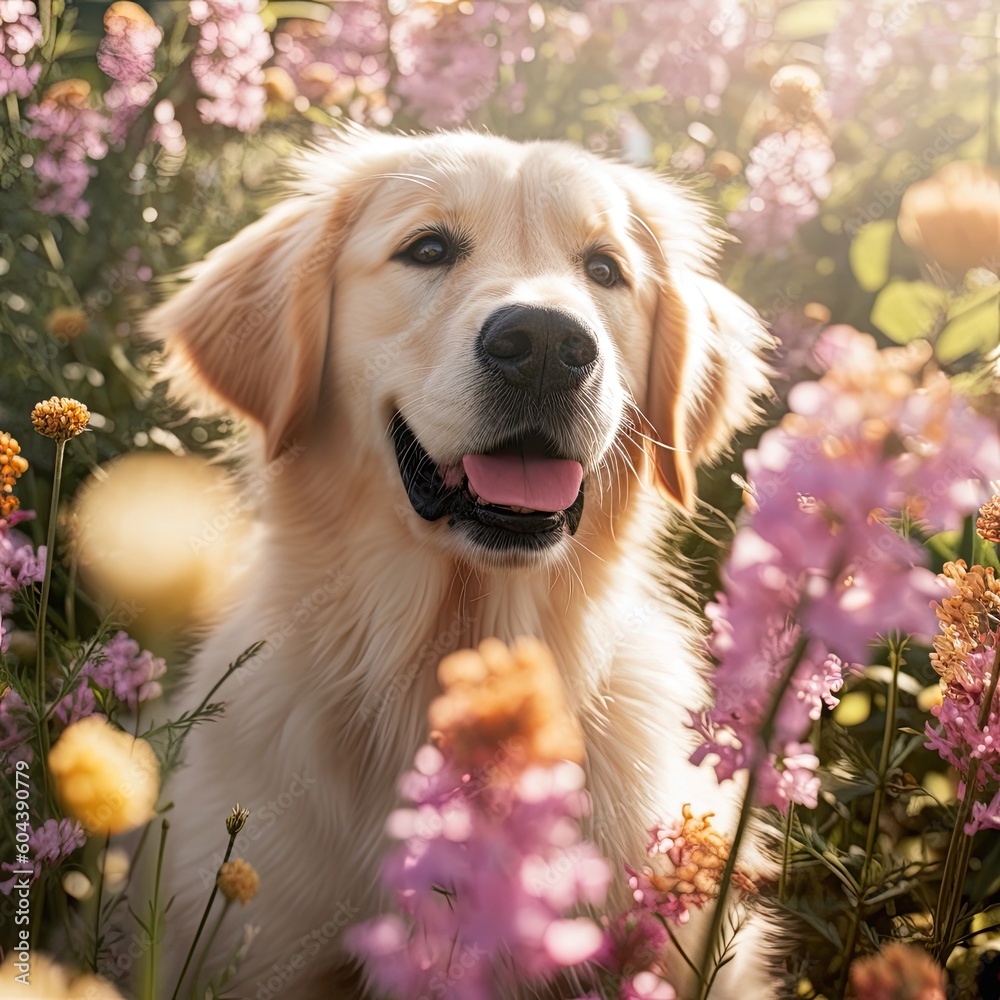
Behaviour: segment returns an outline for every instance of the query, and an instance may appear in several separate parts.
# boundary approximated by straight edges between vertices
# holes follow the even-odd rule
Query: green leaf
[[[886,285],[879,294],[872,309],[871,320],[874,325],[892,340],[899,344],[906,344],[917,339],[929,337],[948,308],[950,297],[946,291],[929,283],[920,281],[905,282],[896,280]]]
[[[775,19],[775,37],[785,40],[793,40],[809,38],[829,33],[835,26],[840,16],[836,0],[802,0],[779,10]]]
[[[942,364],[949,364],[968,354],[984,354],[996,347],[1000,337],[1000,301],[1000,285],[995,285],[963,297],[957,301],[949,312],[949,321],[935,343],[935,355]]]
[[[889,264],[890,250],[896,227],[894,220],[882,220],[864,225],[850,245],[849,258],[852,270],[860,286],[865,290],[870,292],[879,291],[889,280]]]
[[[331,10],[330,5],[309,0],[274,0],[266,4],[260,14],[267,24],[273,24],[282,19],[301,19],[324,22],[330,17]]]

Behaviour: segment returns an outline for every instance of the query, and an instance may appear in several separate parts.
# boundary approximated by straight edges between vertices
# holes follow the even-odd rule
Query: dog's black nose
[[[514,305],[500,308],[488,317],[481,330],[479,338],[482,359],[487,366],[499,372],[508,383],[528,390],[539,396],[547,392],[571,390],[581,385],[593,371],[598,357],[598,344],[595,334],[581,321],[569,313],[554,308]]]

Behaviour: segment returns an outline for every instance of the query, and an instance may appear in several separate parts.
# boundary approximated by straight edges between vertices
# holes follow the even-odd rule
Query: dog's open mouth
[[[392,419],[391,430],[402,480],[414,511],[430,522],[449,516],[451,524],[467,523],[471,527],[473,540],[491,549],[518,547],[537,549],[557,542],[565,530],[574,535],[579,525],[584,501],[583,468],[579,462],[559,456],[541,434],[528,434],[511,440],[486,454],[465,454],[461,464],[443,469],[431,459],[398,411]]]

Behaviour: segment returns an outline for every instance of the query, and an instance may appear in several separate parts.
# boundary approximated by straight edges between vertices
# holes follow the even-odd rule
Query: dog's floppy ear
[[[624,167],[624,187],[630,201],[638,238],[645,244],[657,286],[657,302],[649,351],[645,398],[638,401],[649,428],[651,456],[657,486],[671,501],[690,511],[694,508],[697,465],[719,458],[737,432],[751,426],[761,412],[755,399],[770,392],[768,367],[760,355],[772,342],[755,311],[713,277],[715,251],[720,238],[704,207],[677,186],[650,173]]]
[[[333,265],[346,230],[342,207],[334,198],[300,195],[277,206],[187,272],[187,281],[177,293],[146,316],[145,331],[165,343],[172,390],[191,396],[201,387],[262,426],[268,458],[273,458],[291,443],[317,406],[330,327]]]

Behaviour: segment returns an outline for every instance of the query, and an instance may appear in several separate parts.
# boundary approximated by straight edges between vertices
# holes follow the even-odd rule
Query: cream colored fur
[[[711,769],[689,766],[688,712],[706,704],[700,625],[670,594],[664,577],[684,585],[684,573],[657,560],[658,541],[681,505],[694,504],[694,465],[715,456],[756,415],[752,399],[767,389],[759,352],[766,339],[754,315],[710,276],[715,237],[702,209],[669,182],[558,143],[520,144],[468,133],[417,137],[375,136],[358,132],[303,157],[292,197],[210,256],[148,322],[196,384],[254,422],[262,446],[248,461],[276,463],[259,510],[252,564],[229,616],[203,646],[192,667],[191,701],[198,700],[246,645],[266,638],[264,651],[219,693],[228,703],[224,718],[195,730],[188,744],[188,764],[167,791],[175,803],[168,859],[175,974],[226,844],[223,818],[236,799],[253,811],[236,850],[261,873],[261,892],[245,910],[233,907],[217,943],[225,951],[244,921],[261,927],[231,996],[354,997],[357,988],[337,985],[341,927],[383,907],[378,881],[385,817],[398,802],[395,783],[426,736],[426,715],[440,655],[488,637],[538,636],[551,646],[586,734],[593,812],[589,831],[614,863],[642,860],[646,828],[657,815],[714,809],[722,826],[733,827],[732,789],[719,789]],[[488,313],[508,302],[534,302],[576,310],[596,328],[606,370],[578,416],[588,493],[579,532],[546,557],[510,566],[472,551],[446,523],[423,521],[408,504],[386,425],[398,408],[435,461],[454,463],[489,419],[476,393],[471,344]],[[406,267],[390,259],[406,236],[443,219],[467,232],[475,248],[449,273]],[[767,973],[751,927],[712,997],[768,997]],[[606,290],[588,280],[578,257],[594,240],[614,248],[631,287]],[[693,954],[705,915],[684,929]],[[678,960],[678,989],[691,995]]]

